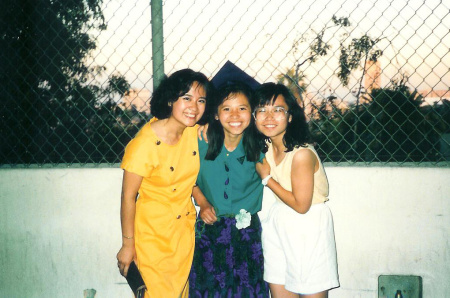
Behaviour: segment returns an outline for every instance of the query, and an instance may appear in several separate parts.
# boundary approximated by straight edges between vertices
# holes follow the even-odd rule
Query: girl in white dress
[[[270,188],[276,196],[276,200],[269,211],[266,219],[263,223],[262,241],[264,256],[264,279],[269,283],[272,297],[310,297],[319,298],[328,297],[328,290],[339,286],[333,223],[331,212],[325,203],[328,199],[328,181],[322,164],[313,146],[309,144],[311,140],[304,112],[288,89],[283,84],[265,83],[257,91],[258,106],[254,112],[257,128],[266,138],[266,160],[262,163],[258,163],[256,167],[264,185]]]

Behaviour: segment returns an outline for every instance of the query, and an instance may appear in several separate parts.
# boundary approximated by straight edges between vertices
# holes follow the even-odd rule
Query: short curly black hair
[[[164,119],[169,118],[172,112],[172,103],[178,100],[178,98],[187,93],[195,82],[196,82],[203,87],[206,93],[206,109],[204,114],[198,123],[203,125],[206,121],[208,109],[208,98],[212,95],[213,89],[213,85],[203,73],[194,71],[191,69],[183,69],[173,73],[172,75],[164,77],[160,84],[153,93],[151,101],[151,114],[159,119]]]

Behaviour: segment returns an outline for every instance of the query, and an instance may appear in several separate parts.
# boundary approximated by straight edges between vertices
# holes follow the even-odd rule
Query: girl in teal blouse
[[[199,217],[196,225],[197,235],[193,263],[190,276],[190,297],[269,297],[268,287],[263,278],[263,259],[261,241],[261,226],[257,213],[261,209],[263,189],[261,180],[255,170],[255,164],[263,159],[260,149],[256,127],[251,113],[255,105],[253,91],[244,83],[231,83],[219,89],[214,102],[215,112],[209,122],[208,135],[208,143],[199,141],[200,169],[196,186],[193,190],[193,196],[200,208]]]

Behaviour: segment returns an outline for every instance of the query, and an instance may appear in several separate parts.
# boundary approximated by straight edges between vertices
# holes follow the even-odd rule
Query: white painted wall
[[[97,290],[96,298],[133,297],[123,279],[118,273],[115,256],[121,243],[119,216],[120,189],[122,171],[117,168],[96,168],[92,169],[0,169],[0,297],[56,297],[83,298],[83,290],[92,288]],[[334,217],[341,287],[330,292],[330,298],[377,298],[377,282],[379,274],[402,274],[423,276],[423,297],[449,297],[450,283],[450,168],[343,167],[326,167],[330,185],[330,206]]]

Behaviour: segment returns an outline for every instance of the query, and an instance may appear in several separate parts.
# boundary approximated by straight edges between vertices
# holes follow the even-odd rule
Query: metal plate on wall
[[[422,279],[420,276],[404,275],[380,275],[378,279],[378,298],[396,298],[397,291],[401,291],[402,298],[422,298]]]

